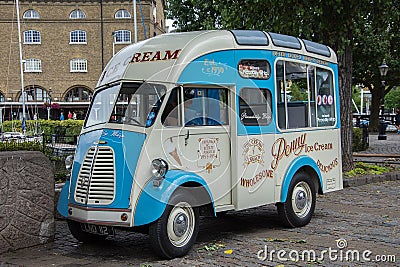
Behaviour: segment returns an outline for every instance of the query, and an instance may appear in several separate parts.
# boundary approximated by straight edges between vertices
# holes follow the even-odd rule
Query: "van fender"
[[[194,173],[178,170],[169,170],[165,176],[160,186],[158,187],[153,185],[154,177],[150,179],[140,193],[137,202],[136,207],[134,207],[134,226],[139,226],[148,224],[153,222],[160,218],[166,207],[170,198],[176,189],[182,185],[188,183],[201,185],[201,191],[207,193],[208,202],[210,200],[215,214],[214,200],[213,200],[211,192],[206,182],[198,175]],[[206,205],[210,203],[202,203]],[[198,189],[200,187],[193,187]]]
[[[310,167],[317,173],[319,180],[320,185],[323,191],[322,175],[316,163],[313,159],[308,156],[303,155],[298,157],[294,160],[292,162],[288,168],[285,174],[284,180],[282,184],[281,195],[281,199],[280,197],[281,202],[285,202],[287,198],[288,190],[289,192],[289,187],[293,177],[298,170],[306,166]]]
[[[68,200],[69,194],[70,180],[67,180],[63,186],[61,192],[59,196],[57,207],[57,210],[60,214],[61,215],[66,218],[68,217]]]

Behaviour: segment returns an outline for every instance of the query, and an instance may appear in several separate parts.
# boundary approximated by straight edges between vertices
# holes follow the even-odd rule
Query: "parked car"
[[[25,138],[25,137],[22,133],[18,132],[5,132],[1,134],[1,139],[2,141],[17,140],[24,140]]]

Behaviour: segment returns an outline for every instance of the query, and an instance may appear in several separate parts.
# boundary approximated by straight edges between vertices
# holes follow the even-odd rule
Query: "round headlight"
[[[160,158],[158,159],[154,159],[152,162],[152,172],[154,176],[158,178],[163,177],[164,177],[166,173],[168,170],[168,165],[166,161]]]
[[[65,165],[67,170],[71,170],[72,168],[73,163],[74,159],[74,156],[72,155],[70,155],[66,157],[65,161]]]

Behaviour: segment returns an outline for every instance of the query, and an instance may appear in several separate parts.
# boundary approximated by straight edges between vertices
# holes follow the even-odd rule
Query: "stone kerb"
[[[51,163],[47,157],[41,152],[27,151],[13,151],[9,152],[0,152],[0,253],[11,251],[40,244],[47,243],[54,240],[55,227],[54,220],[54,177]]]

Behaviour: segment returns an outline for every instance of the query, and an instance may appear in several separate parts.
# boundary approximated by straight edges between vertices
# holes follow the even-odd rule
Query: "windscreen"
[[[166,87],[160,84],[148,83],[139,84],[135,83],[124,83],[121,88],[115,105],[112,111],[109,122],[112,123],[132,125],[147,127],[150,127],[154,122],[166,93]]]

